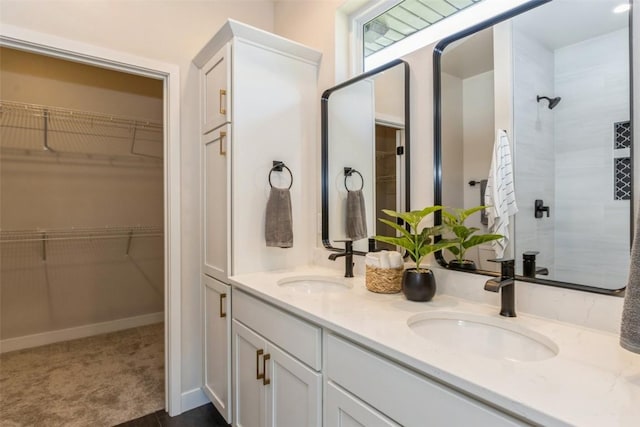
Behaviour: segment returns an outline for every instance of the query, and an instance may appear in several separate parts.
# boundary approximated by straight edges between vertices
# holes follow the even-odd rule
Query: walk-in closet
[[[0,379],[0,425],[111,426],[161,409],[165,407],[164,350],[164,277],[163,81],[8,48],[0,48]]]

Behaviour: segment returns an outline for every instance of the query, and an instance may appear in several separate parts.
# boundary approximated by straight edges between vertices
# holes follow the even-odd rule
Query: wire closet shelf
[[[164,237],[163,226],[147,226],[137,225],[135,226],[91,227],[75,227],[63,229],[36,229],[14,230],[0,230],[0,244],[8,244],[31,243],[37,242],[41,244],[42,256],[43,261],[47,259],[47,242],[54,241],[88,240],[115,239],[127,239],[126,246],[125,255],[129,255],[133,238],[152,237]]]
[[[116,162],[138,165],[162,165],[164,133],[162,123],[113,115],[32,104],[0,100],[0,145],[3,157],[14,155],[29,155],[33,159],[64,158],[68,159]]]

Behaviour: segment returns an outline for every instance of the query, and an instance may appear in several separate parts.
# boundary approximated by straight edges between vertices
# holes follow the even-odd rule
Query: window
[[[537,0],[381,0],[373,2],[367,2],[366,6],[350,14],[352,39],[352,61],[355,74],[373,69],[394,59],[403,57],[423,47],[433,44],[442,39],[500,14]]]
[[[363,33],[363,49],[365,58],[376,52],[385,48],[456,13],[483,0],[404,0],[390,9],[364,24]]]

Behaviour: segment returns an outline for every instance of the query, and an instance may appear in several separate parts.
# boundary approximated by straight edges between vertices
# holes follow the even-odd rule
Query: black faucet
[[[527,277],[534,278],[538,275],[549,275],[549,270],[545,267],[536,267],[536,255],[540,253],[537,251],[527,251],[523,253],[523,275]]]
[[[501,306],[500,315],[507,317],[516,317],[515,306],[515,259],[495,259],[489,261],[501,263],[501,275],[499,279],[491,279],[486,282],[484,288],[485,290],[493,292],[501,292]]]
[[[353,255],[360,255],[364,256],[366,254],[364,252],[354,251],[353,248],[353,240],[336,240],[345,243],[345,247],[344,251],[342,251],[330,254],[328,258],[333,261],[340,257],[345,257],[345,277],[354,277],[353,272]]]

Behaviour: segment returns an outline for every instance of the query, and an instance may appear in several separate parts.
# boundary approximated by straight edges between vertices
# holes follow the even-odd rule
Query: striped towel
[[[496,140],[494,145],[491,163],[487,185],[485,193],[484,204],[489,207],[486,209],[487,213],[488,225],[489,231],[494,234],[502,234],[504,238],[491,242],[497,258],[502,258],[509,241],[509,217],[517,213],[518,209],[516,203],[515,192],[513,180],[513,172],[511,155],[509,141],[505,130],[498,129],[496,133]]]

